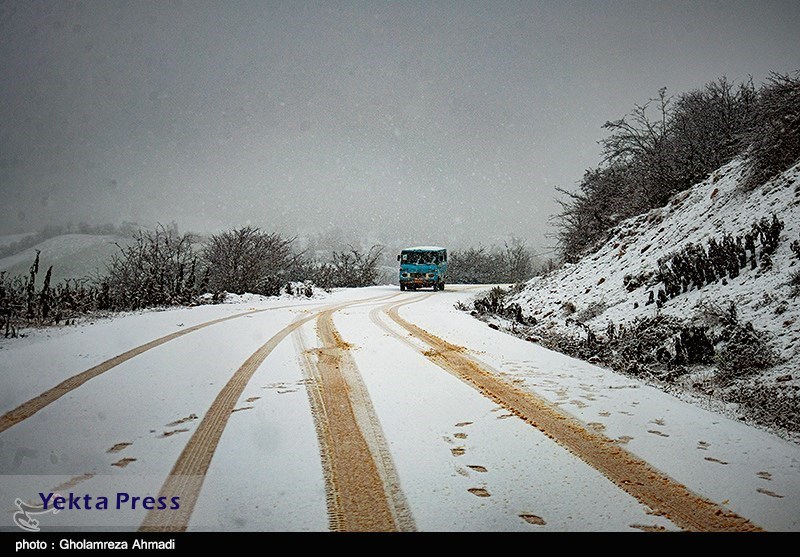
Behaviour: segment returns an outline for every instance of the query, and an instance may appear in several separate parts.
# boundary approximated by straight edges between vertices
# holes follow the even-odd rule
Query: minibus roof
[[[415,247],[404,248],[402,251],[442,251],[447,248],[436,246],[417,246]]]

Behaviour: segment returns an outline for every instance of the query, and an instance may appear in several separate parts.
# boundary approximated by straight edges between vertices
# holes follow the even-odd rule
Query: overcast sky
[[[621,117],[666,86],[671,94],[692,90],[724,75],[738,83],[752,76],[757,85],[772,71],[787,73],[800,69],[800,1],[554,1],[424,2],[108,1],[23,1],[0,2],[0,234],[35,230],[48,223],[177,222],[182,231],[211,232],[248,224],[295,235],[340,228],[387,242],[452,245],[491,244],[517,234],[535,248],[546,249],[549,217],[557,211],[555,186],[574,189],[587,168],[597,167],[603,122]]]

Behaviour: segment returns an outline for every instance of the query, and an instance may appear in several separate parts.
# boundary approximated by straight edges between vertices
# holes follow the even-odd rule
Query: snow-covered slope
[[[40,250],[40,271],[37,277],[37,285],[40,285],[49,266],[53,266],[51,283],[55,284],[63,279],[81,279],[103,271],[110,256],[119,250],[116,244],[123,245],[131,240],[125,237],[110,235],[64,234],[44,241],[19,253],[0,259],[0,271],[5,271],[10,275],[20,275],[27,276],[36,256],[36,250]]]
[[[567,264],[544,276],[535,277],[505,300],[505,304],[518,303],[525,317],[534,317],[537,323],[526,334],[557,334],[585,338],[588,326],[602,343],[611,322],[616,327],[659,314],[677,317],[686,322],[698,317],[705,303],[726,309],[734,301],[740,322],[752,322],[755,329],[766,332],[770,343],[784,361],[758,375],[758,381],[771,381],[782,388],[800,390],[800,303],[791,294],[790,276],[800,270],[800,261],[789,245],[800,238],[800,164],[795,166],[761,187],[748,192],[739,187],[742,170],[741,161],[734,161],[715,172],[707,180],[673,197],[667,205],[621,223],[602,247],[576,264]],[[698,288],[690,284],[688,291],[658,301],[659,290],[665,288],[659,274],[659,259],[668,260],[691,243],[708,247],[709,240],[721,241],[725,235],[743,237],[752,230],[753,223],[765,218],[771,221],[774,215],[784,223],[770,269],[743,267],[735,278],[726,277]],[[689,385],[696,381],[696,377],[683,379]],[[703,372],[713,376],[713,366]]]

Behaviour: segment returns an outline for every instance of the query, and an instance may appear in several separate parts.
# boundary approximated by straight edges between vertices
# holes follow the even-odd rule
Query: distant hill
[[[4,247],[18,242],[25,239],[25,238],[34,235],[31,233],[23,233],[19,234],[5,235],[0,235],[0,247]]]
[[[53,266],[51,284],[55,284],[65,279],[81,279],[96,275],[98,271],[102,272],[111,256],[119,250],[116,244],[124,245],[132,240],[123,236],[109,235],[65,234],[45,240],[38,244],[13,255],[0,259],[0,272],[4,271],[13,276],[18,275],[27,276],[36,256],[36,250],[40,250],[40,271],[37,277],[37,286],[41,285],[48,267]],[[19,235],[12,236],[0,236],[0,243],[9,243],[19,240]]]

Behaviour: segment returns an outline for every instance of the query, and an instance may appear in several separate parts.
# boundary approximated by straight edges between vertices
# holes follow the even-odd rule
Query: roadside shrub
[[[9,277],[6,272],[0,272],[0,328],[6,338],[17,336],[17,330],[24,311],[24,293],[26,289],[21,277]]]
[[[776,352],[769,344],[769,340],[765,333],[755,330],[751,322],[737,324],[729,334],[716,354],[715,361],[718,370],[717,377],[723,384],[735,379],[750,375],[758,371],[770,368],[780,361]]]
[[[705,301],[697,305],[699,320],[711,326],[714,331],[715,354],[714,361],[717,368],[716,378],[723,385],[734,379],[742,378],[771,367],[780,362],[779,354],[770,346],[770,339],[767,333],[755,329],[751,322],[741,322],[736,305],[733,301],[724,306]]]
[[[236,294],[253,293],[273,296],[277,295],[290,279],[290,271],[297,258],[292,249],[293,239],[283,238],[279,233],[267,233],[255,227],[246,226],[214,235],[209,239],[201,253],[202,263],[208,271],[207,288],[212,292],[225,291]]]
[[[500,314],[504,307],[504,301],[508,294],[508,291],[498,286],[493,288],[486,294],[474,300],[473,305],[474,309],[479,315],[494,314]]]
[[[791,287],[790,296],[794,298],[800,295],[800,271],[795,271],[790,274],[790,279],[789,284]],[[792,251],[797,259],[800,260],[800,241],[795,240],[789,245]]]
[[[287,295],[299,297],[305,297],[309,298],[313,296],[314,292],[314,284],[310,281],[306,281],[302,282],[290,282],[285,285],[284,290]]]
[[[506,304],[506,299],[514,288],[506,289],[496,286],[486,294],[475,299],[472,304],[472,314],[480,316],[494,315],[511,320],[514,324],[534,324],[536,319],[525,317],[521,306],[517,303]],[[455,308],[466,310],[471,309],[465,304],[461,303],[457,303]]]
[[[761,382],[733,387],[724,393],[724,399],[741,405],[745,415],[758,423],[768,426],[774,426],[795,432],[800,432],[800,393],[791,386],[778,386]]]
[[[796,271],[791,273],[789,283],[791,287],[790,296],[794,298],[800,295],[800,271]]]
[[[139,230],[134,236],[132,244],[119,248],[119,252],[112,256],[105,275],[99,281],[98,309],[130,310],[163,305],[188,304],[197,293],[196,275],[197,259],[194,248],[196,240],[193,234],[179,234],[176,226],[165,227],[159,224],[153,231]]]
[[[616,369],[636,374],[646,371],[656,373],[659,368],[665,368],[666,373],[682,366],[709,363],[713,357],[714,351],[713,343],[706,327],[686,324],[678,318],[664,315],[657,315],[636,320],[628,326],[620,327],[603,347],[601,357]]]
[[[379,262],[384,250],[382,246],[374,245],[365,253],[352,245],[348,251],[338,252],[334,251],[331,262],[333,278],[332,282],[335,287],[363,287],[375,285],[380,274]]]
[[[88,284],[86,280],[68,279],[51,286],[52,266],[48,268],[41,289],[37,291],[35,285],[39,268],[38,253],[27,277],[11,276],[4,272],[0,272],[0,330],[6,338],[18,337],[20,329],[27,326],[69,323],[77,317],[98,309],[101,304],[103,290],[96,285]]]

